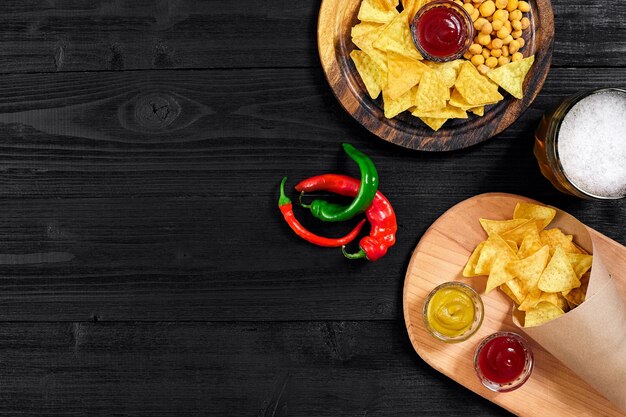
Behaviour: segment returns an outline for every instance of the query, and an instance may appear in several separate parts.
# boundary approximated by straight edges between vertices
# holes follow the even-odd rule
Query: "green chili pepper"
[[[343,148],[347,155],[357,163],[361,172],[361,181],[358,193],[350,205],[340,205],[328,202],[324,200],[316,199],[309,205],[302,205],[306,208],[309,208],[313,216],[323,221],[330,222],[339,222],[348,220],[363,212],[369,208],[373,201],[378,189],[378,173],[374,164],[370,158],[349,144],[342,144]]]

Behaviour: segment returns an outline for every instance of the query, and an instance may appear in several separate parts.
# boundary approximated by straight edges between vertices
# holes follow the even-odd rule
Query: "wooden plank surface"
[[[228,1],[206,0],[142,0],[134,1],[112,0],[5,0],[0,17],[0,73],[121,70],[178,68],[244,68],[267,67],[306,67],[319,65],[315,40],[317,14],[321,1],[253,0]],[[556,36],[554,65],[565,67],[626,66],[626,23],[623,17],[626,13],[626,2],[593,0],[582,3],[559,0],[554,2]]]
[[[87,320],[94,316],[107,320],[220,320],[395,319],[400,317],[399,291],[410,253],[423,231],[445,210],[462,199],[487,191],[503,191],[526,195],[562,207],[617,241],[626,242],[621,218],[626,214],[625,202],[611,204],[584,202],[559,195],[541,176],[531,155],[532,131],[540,114],[567,94],[626,75],[624,68],[606,71],[554,69],[535,105],[508,131],[488,143],[459,152],[436,155],[405,151],[368,135],[339,109],[318,72],[302,69],[285,70],[128,72],[101,74],[65,74],[4,76],[0,82],[0,181],[0,272],[5,278],[0,284],[0,320]],[[399,242],[381,262],[369,265],[347,262],[337,250],[315,248],[297,239],[282,222],[276,208],[278,179],[287,174],[294,181],[325,171],[359,172],[340,151],[340,140],[350,141],[374,157],[381,175],[381,188],[394,204],[400,220]],[[297,211],[305,223],[318,230],[340,234],[348,225],[323,228]]]
[[[439,155],[409,152],[374,138],[350,118],[333,98],[319,66],[315,38],[319,1],[111,0],[6,0],[0,7],[0,344],[0,415],[256,415],[260,416],[509,415],[428,367],[412,350],[401,319],[402,282],[412,249],[428,226],[454,203],[481,192],[500,191],[521,194],[561,207],[620,243],[626,243],[623,221],[626,203],[585,202],[560,195],[540,175],[532,155],[532,132],[543,112],[579,89],[620,84],[626,76],[626,5],[619,1],[576,3],[554,0],[556,36],[553,70],[536,102],[515,125],[494,140],[460,152]],[[340,141],[349,141],[373,157],[381,174],[381,188],[394,204],[399,220],[398,244],[379,264],[349,263],[337,251],[317,249],[298,240],[280,219],[276,207],[278,179],[287,174],[292,181],[330,170],[359,175],[339,148]],[[304,218],[305,224],[317,231],[340,234],[343,226],[322,227]]]
[[[400,321],[368,322],[321,322],[173,323],[0,323],[0,353],[3,359],[2,389],[0,393],[0,415],[22,415],[26,409],[37,415],[74,416],[94,415],[173,416],[316,416],[325,417],[348,416],[436,415],[445,416],[471,415],[479,417],[508,415],[503,410],[454,383],[425,364],[414,353]]]

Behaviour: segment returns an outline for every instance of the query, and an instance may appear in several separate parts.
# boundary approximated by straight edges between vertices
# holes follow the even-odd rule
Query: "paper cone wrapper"
[[[573,371],[619,408],[626,411],[626,305],[613,280],[602,261],[602,254],[598,252],[586,227],[571,215],[557,209],[557,215],[549,227],[559,227],[564,233],[574,235],[574,243],[593,254],[593,260],[586,299],[582,304],[558,318],[537,327],[523,328],[515,311],[513,321],[520,329]],[[625,273],[622,271],[610,271],[614,273]]]

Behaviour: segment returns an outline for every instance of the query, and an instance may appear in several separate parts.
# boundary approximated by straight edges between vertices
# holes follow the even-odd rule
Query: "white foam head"
[[[626,196],[626,93],[619,90],[604,90],[588,96],[577,102],[566,115],[561,125],[558,138],[558,153],[565,175],[579,189],[597,197],[614,198]]]

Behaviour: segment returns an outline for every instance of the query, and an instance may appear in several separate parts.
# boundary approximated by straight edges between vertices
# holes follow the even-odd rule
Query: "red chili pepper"
[[[292,209],[292,201],[284,194],[284,187],[287,177],[284,177],[281,183],[280,190],[281,191],[278,205],[287,223],[296,234],[305,240],[316,245],[324,247],[341,247],[351,242],[357,237],[366,221],[364,218],[350,233],[343,237],[339,238],[328,238],[317,235],[309,231],[296,219]]]
[[[376,261],[385,255],[389,247],[395,244],[395,234],[397,230],[397,223],[395,213],[390,203],[382,193],[378,191],[371,205],[365,212],[367,218],[372,225],[370,235],[362,238],[359,244],[361,250],[355,254],[346,253],[344,246],[343,253],[348,259],[359,259],[366,258],[371,261]],[[332,174],[325,174],[304,180],[294,187],[300,192],[327,191],[346,196],[353,197],[357,195],[361,183],[358,179],[342,175]]]

